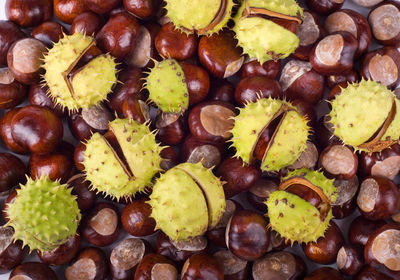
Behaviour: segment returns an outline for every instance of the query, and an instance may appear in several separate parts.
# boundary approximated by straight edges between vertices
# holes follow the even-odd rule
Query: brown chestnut
[[[209,91],[210,85],[210,81],[208,73],[201,67],[189,63],[183,62],[180,65],[184,73],[186,83],[189,95],[189,107],[202,101],[206,98]]]
[[[52,0],[6,0],[5,7],[6,17],[10,20],[16,23],[22,27],[32,27],[41,24],[42,22],[50,20],[52,16]]]
[[[80,171],[84,171],[85,169],[84,164],[83,166],[84,157],[84,153],[86,149],[86,145],[80,142],[75,146],[74,155],[74,163],[76,168]]]
[[[90,243],[96,246],[107,246],[113,243],[118,238],[120,231],[120,224],[118,210],[114,205],[109,203],[102,202],[96,204],[84,218],[80,226],[81,232],[83,237]]]
[[[61,118],[65,116],[67,112],[67,110],[62,108],[59,104],[55,104],[53,100],[49,97],[47,93],[49,90],[47,86],[37,83],[30,85],[29,90],[29,94],[28,98],[31,105],[35,105],[45,107],[53,111],[57,116],[57,117]]]
[[[219,263],[223,266],[224,270],[224,280],[245,280],[249,278],[250,267],[250,263],[237,257],[228,250],[221,250],[213,254],[213,257],[216,258]]]
[[[307,269],[305,262],[298,256],[289,252],[283,251],[281,252],[276,252],[270,253],[263,257],[255,261],[253,265],[252,274],[254,280],[275,279],[291,279],[289,280],[302,279],[306,275]]]
[[[126,99],[125,100],[122,105],[123,116],[126,118],[132,119],[138,122],[143,124],[149,121],[150,119],[150,109],[148,105],[143,101],[139,99],[131,97],[130,97]]]
[[[87,279],[96,280],[102,280],[107,278],[108,272],[108,267],[105,253],[101,249],[93,247],[87,247],[81,251],[72,263],[66,268],[65,273],[65,278],[68,280],[89,280]]]
[[[179,163],[178,156],[177,152],[171,147],[169,145],[168,147],[164,147],[160,154],[160,155],[162,159],[160,165],[161,168],[165,171],[169,170],[170,169]]]
[[[122,226],[127,232],[133,236],[147,236],[153,234],[155,231],[156,222],[151,216],[150,218],[151,212],[151,206],[147,203],[148,199],[147,198],[143,198],[131,202],[124,207],[121,214],[121,218]]]
[[[74,19],[71,24],[70,33],[71,34],[73,34],[79,32],[84,33],[88,35],[95,35],[101,28],[103,24],[103,21],[101,17],[93,12],[88,11],[80,14],[76,17]]]
[[[379,3],[383,1],[384,0],[352,0],[353,2],[362,7],[370,7],[374,6]]]
[[[46,264],[55,266],[65,264],[71,261],[79,251],[81,243],[81,237],[77,234],[72,237],[64,244],[59,246],[55,249],[51,251],[38,252],[38,255],[41,261]]]
[[[326,147],[321,153],[319,157],[319,167],[330,177],[334,177],[340,179],[351,179],[356,175],[358,167],[358,159],[355,153],[351,147],[345,145],[335,144]]]
[[[14,42],[10,47],[7,54],[7,64],[9,69],[17,81],[18,81],[24,84],[31,84],[39,82],[41,77],[42,69],[41,70],[43,56],[46,51],[46,45],[40,41],[36,39],[32,38],[25,38]]]
[[[329,14],[339,9],[343,6],[344,0],[306,0],[305,2],[310,9],[321,15],[324,15]]]
[[[373,8],[370,12],[368,16],[368,20],[372,30],[374,37],[380,44],[385,45],[396,45],[400,40],[400,27],[399,23],[400,11],[400,4],[395,1],[384,1]]]
[[[160,7],[161,1],[159,0],[123,0],[123,4],[126,10],[135,15],[135,16],[144,20],[146,20],[150,19],[155,16],[157,12]]]
[[[0,153],[0,195],[8,195],[11,189],[18,185],[20,183],[25,183],[25,175],[27,171],[25,164],[17,157],[11,154],[7,153]]]
[[[58,278],[54,271],[44,264],[39,262],[27,262],[17,266],[11,273],[9,277],[10,280],[28,279],[31,280],[58,280]]]
[[[348,83],[352,83],[360,81],[359,75],[358,72],[353,69],[353,70],[350,71],[344,74],[334,75],[330,75],[326,76],[326,83],[328,87],[332,89],[333,88],[339,84],[345,83],[344,84]]]
[[[193,56],[197,49],[197,39],[196,35],[192,34],[189,35],[180,31],[179,29],[176,29],[172,22],[170,22],[162,26],[155,38],[155,46],[157,50],[160,55],[166,58],[172,58],[178,60],[184,60],[189,58]]]
[[[342,219],[348,216],[353,213],[356,207],[356,194],[358,190],[359,186],[359,181],[356,175],[354,177],[348,180],[342,179],[334,179],[334,183],[338,195],[336,201],[331,205],[333,214],[336,219]]]
[[[276,61],[272,60],[264,62],[262,65],[256,60],[248,60],[250,61],[245,61],[245,62],[242,66],[239,73],[241,79],[252,76],[264,76],[270,79],[276,79],[279,73],[281,66],[281,61],[279,60]]]
[[[362,216],[357,216],[351,223],[349,229],[349,241],[353,244],[363,246],[365,246],[369,238],[377,229],[386,224],[386,222],[382,220],[373,221],[369,220]]]
[[[364,180],[361,184],[359,192],[357,198],[357,204],[362,215],[368,219],[372,220],[376,220],[387,219],[397,212],[400,206],[400,195],[399,190],[396,184],[391,180],[384,177],[375,176],[371,176]]]
[[[235,100],[237,104],[243,106],[249,102],[254,102],[261,97],[266,98],[270,97],[275,98],[282,98],[282,90],[280,84],[275,80],[270,79],[264,76],[251,76],[243,79],[237,84],[235,91]]]
[[[82,0],[53,0],[54,12],[55,16],[64,23],[71,24],[76,17],[82,13],[88,10],[88,9]]]
[[[156,136],[158,140],[167,145],[176,145],[180,143],[187,134],[186,121],[184,117],[179,114],[166,113],[162,113],[157,116],[155,123],[155,127],[159,130]]]
[[[8,68],[0,68],[0,109],[10,109],[16,106],[22,102],[27,94],[27,87],[16,80],[11,72]]]
[[[303,168],[314,169],[317,163],[318,159],[318,150],[316,146],[313,142],[307,140],[306,144],[307,146],[300,156],[294,163],[287,167],[287,168],[292,170],[297,169]],[[297,104],[295,103],[291,103],[296,106]],[[301,114],[301,110],[299,110],[300,112]]]
[[[26,37],[25,33],[13,22],[11,21],[1,20],[0,23],[0,65],[7,65],[7,53],[10,46],[16,41],[25,37]]]
[[[222,101],[230,103],[234,103],[234,94],[235,88],[232,83],[231,83],[225,79],[212,79],[210,85],[210,91],[208,95],[208,100]]]
[[[227,30],[222,30],[221,32],[208,36],[204,36],[200,39],[198,53],[199,59],[201,63],[214,77],[221,78],[227,78],[235,74],[241,67],[244,61],[244,56],[242,56],[242,50],[237,45],[237,41],[234,37],[234,32]]]
[[[92,11],[98,14],[104,14],[108,13],[112,10],[116,8],[120,5],[122,1],[120,0],[106,0],[108,1],[100,0],[83,0],[84,4]]]
[[[137,267],[134,278],[134,280],[145,280],[160,279],[162,278],[166,280],[176,280],[178,277],[178,272],[173,262],[167,258],[159,254],[150,253],[144,256]]]
[[[0,121],[0,134],[3,142],[6,147],[10,150],[15,153],[23,154],[27,154],[29,152],[28,148],[26,148],[16,143],[12,135],[11,122],[12,119],[15,115],[20,109],[21,108],[15,108],[4,114]]]
[[[190,256],[186,261],[182,269],[181,276],[181,280],[201,279],[216,280],[224,280],[224,269],[222,265],[218,261],[215,257],[212,256],[205,253],[200,253]]]
[[[331,267],[320,267],[313,271],[311,274],[304,278],[304,280],[344,280],[344,278],[341,273],[337,270]]]
[[[32,37],[43,42],[46,46],[51,47],[53,44],[58,42],[63,36],[66,32],[66,29],[60,24],[56,22],[48,21],[47,21],[38,26],[34,29],[33,29],[31,33]]]
[[[310,61],[313,69],[322,74],[327,75],[341,74],[352,70],[356,51],[358,47],[358,43],[351,33],[344,31],[337,31],[325,37],[314,46],[310,54]]]
[[[339,271],[346,275],[353,276],[357,274],[361,269],[363,265],[364,261],[363,256],[359,247],[355,245],[343,245],[338,252],[336,262],[337,267]]]
[[[364,267],[360,272],[354,279],[357,280],[394,280],[393,278],[379,271],[372,267],[367,265],[368,266],[364,266]]]
[[[72,194],[76,195],[76,200],[78,204],[79,209],[83,212],[89,209],[94,205],[96,198],[96,194],[95,192],[90,190],[90,184],[89,182],[85,180],[85,175],[83,174],[78,174],[76,175],[71,177],[67,182],[67,183],[71,188],[72,186]]]
[[[238,257],[247,260],[252,261],[257,259],[267,252],[270,239],[270,234],[267,229],[267,222],[263,216],[255,212],[248,210],[240,210],[233,215],[226,228],[226,243],[229,250]]]
[[[265,213],[269,210],[264,202],[268,199],[270,194],[278,189],[279,184],[276,180],[268,178],[262,178],[258,180],[257,180],[251,188],[246,192],[247,196],[247,199],[252,206],[256,208],[256,209]]]
[[[7,273],[22,262],[26,254],[26,250],[22,249],[22,242],[20,241],[13,242],[13,237],[14,231],[12,227],[1,226],[0,229],[1,246],[0,247],[0,274]]]

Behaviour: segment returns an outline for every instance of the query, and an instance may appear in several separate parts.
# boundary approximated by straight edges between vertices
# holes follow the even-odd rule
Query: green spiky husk
[[[155,66],[151,70],[146,80],[145,86],[149,92],[149,99],[156,104],[156,106],[164,112],[171,113],[182,113],[189,107],[189,95],[184,73],[181,67],[177,61],[173,59],[166,59],[159,62],[155,62]]]
[[[113,150],[107,143],[103,136],[98,133],[93,134],[86,144],[83,164],[85,168],[86,179],[91,182],[92,188],[98,192],[101,192],[118,200],[123,197],[128,198],[144,190],[146,186],[150,185],[152,179],[155,174],[160,171],[161,158],[160,153],[162,149],[155,141],[155,135],[151,133],[147,125],[137,123],[136,121],[127,119],[117,119],[108,124],[117,139],[128,164],[133,176],[126,172],[114,154]]]
[[[7,214],[9,218],[7,225],[13,227],[14,231],[13,239],[22,241],[24,246],[29,246],[31,250],[50,251],[65,243],[76,234],[77,229],[81,216],[75,196],[71,194],[72,189],[67,187],[65,184],[61,184],[57,181],[52,181],[46,177],[35,180],[28,178],[26,185],[21,185],[21,189],[17,189],[17,195],[14,201],[7,206]]]
[[[226,26],[231,16],[232,9],[234,4],[232,0],[227,0],[226,10],[224,16],[219,23],[209,30],[205,31],[205,30],[212,22],[219,10],[222,1],[218,0],[197,0],[193,1],[181,0],[166,0],[166,5],[167,15],[171,20],[176,28],[187,34],[200,33],[199,35],[210,35],[219,31]]]
[[[341,139],[344,144],[352,146],[357,150],[365,151],[369,151],[358,146],[369,140],[380,128],[386,119],[391,109],[393,100],[395,100],[398,113],[400,109],[400,103],[396,98],[393,92],[389,90],[383,85],[377,82],[362,79],[360,83],[353,83],[342,89],[340,94],[331,102],[332,109],[329,115],[331,123],[334,129],[334,135]],[[390,140],[397,141],[400,136],[400,115],[396,113],[395,117],[385,134],[380,141]],[[374,152],[379,150],[371,150]]]
[[[307,124],[307,120],[301,116],[297,109],[288,102],[276,99],[268,98],[263,98],[255,102],[247,104],[246,107],[240,109],[240,113],[235,118],[235,124],[232,130],[232,144],[236,149],[236,156],[238,156],[246,163],[251,163],[253,149],[257,142],[259,135],[272,119],[275,113],[284,105],[290,107],[292,111],[288,112],[279,129],[275,136],[274,141],[267,153],[261,165],[261,169],[265,171],[277,171],[294,163],[300,156],[307,146],[306,144],[309,133],[309,128]]]
[[[44,63],[43,67],[46,71],[44,75],[44,80],[49,89],[49,95],[54,101],[62,107],[72,111],[76,111],[82,108],[88,109],[92,106],[97,105],[102,101],[106,100],[107,96],[111,91],[113,86],[117,80],[116,73],[117,75],[116,64],[113,58],[108,54],[98,56],[77,71],[70,79],[75,94],[72,95],[62,75],[86,49],[93,42],[94,38],[80,33],[76,33],[72,35],[66,35],[55,44],[44,57]]]
[[[303,19],[303,11],[299,5],[293,0],[287,0],[281,1],[275,0],[271,1],[253,0],[244,0],[234,19],[235,25],[232,30],[236,33],[236,37],[239,46],[243,49],[244,53],[249,55],[250,58],[256,58],[262,65],[265,61],[282,59],[287,57],[296,50],[299,45],[299,39],[296,34],[277,24],[272,21],[259,16],[249,17],[242,14],[251,7],[254,8],[261,8],[281,14]]]
[[[157,226],[172,239],[178,241],[185,240],[202,235],[210,228],[214,227],[218,222],[222,216],[225,206],[225,199],[222,185],[218,178],[213,175],[211,171],[203,167],[201,163],[194,164],[190,163],[183,163],[169,170],[158,179],[154,185],[149,203],[152,208],[152,212],[151,216],[156,220]]]

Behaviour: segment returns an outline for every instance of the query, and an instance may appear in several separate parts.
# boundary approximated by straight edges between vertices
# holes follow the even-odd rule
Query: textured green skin
[[[261,169],[265,171],[277,171],[295,162],[306,148],[306,143],[309,133],[309,128],[306,121],[290,103],[281,100],[268,98],[268,99],[263,98],[256,102],[247,104],[246,107],[240,109],[240,113],[235,118],[235,124],[232,130],[232,144],[236,149],[236,156],[240,157],[245,163],[250,163],[251,153],[258,139],[258,135],[262,132],[263,128],[270,122],[274,115],[284,103],[295,110],[289,112],[283,121],[273,143],[270,148],[264,160],[261,165]]]
[[[109,124],[121,147],[123,153],[134,176],[132,179],[127,175],[102,136],[97,133],[93,134],[91,138],[86,144],[83,164],[85,168],[86,179],[91,182],[92,188],[98,192],[101,192],[118,200],[123,197],[129,198],[138,192],[143,191],[145,187],[149,185],[153,176],[160,170],[160,164],[161,160],[160,153],[161,149],[155,140],[155,135],[151,133],[148,127],[132,120],[124,119],[117,119]]]
[[[225,198],[222,185],[218,178],[214,176],[211,170],[204,168],[201,163],[183,163],[169,170],[158,179],[154,185],[149,203],[152,207],[152,217],[157,221],[157,226],[173,240],[186,240],[204,234],[206,230],[215,226],[221,218],[225,208]]]
[[[256,58],[261,64],[265,62],[276,58],[272,57],[270,52],[272,52],[276,55],[279,54],[279,60],[287,57],[296,50],[299,45],[299,39],[294,33],[271,21],[260,17],[242,17],[243,11],[248,7],[264,8],[272,11],[286,15],[295,16],[301,19],[303,18],[303,12],[300,6],[293,0],[287,0],[281,1],[275,0],[271,1],[253,0],[244,0],[234,19],[235,23],[233,30],[235,31],[239,46],[243,48],[244,53],[249,55],[250,58]]]
[[[160,62],[155,62],[155,66],[154,66],[146,79],[146,87],[149,92],[149,99],[153,101],[163,112],[174,113],[182,113],[188,108],[189,102],[189,95],[183,70],[177,61],[173,59],[167,59]]]
[[[366,150],[357,146],[364,143],[372,137],[385,121],[390,111],[392,105],[392,101],[395,97],[394,93],[378,82],[362,80],[360,83],[349,84],[347,88],[342,89],[341,93],[331,102],[332,109],[329,115],[331,119],[330,121],[334,129],[334,135],[340,138],[344,144],[351,145],[357,150]],[[381,140],[385,140],[388,137],[393,140],[397,140],[400,136],[400,117],[398,112],[396,116]],[[396,99],[396,107],[400,109],[400,104]]]
[[[13,236],[14,240],[21,240],[24,246],[28,245],[31,251],[36,249],[40,251],[50,251],[65,243],[76,234],[77,229],[81,216],[75,196],[71,194],[72,189],[67,187],[67,185],[52,181],[46,177],[35,180],[28,178],[26,185],[21,185],[21,189],[17,189],[17,195],[14,201],[7,206],[7,214],[10,220],[6,225],[13,227],[15,232]]]
[[[184,0],[166,0],[166,5],[167,15],[178,29],[186,33],[194,33],[198,30],[206,28],[211,23],[218,11],[220,6],[221,0],[190,0],[192,1]],[[228,0],[225,16],[215,27],[204,34],[205,35],[210,35],[219,31],[227,25],[231,15],[233,4],[233,0]]]
[[[43,68],[47,71],[44,75],[44,79],[49,88],[49,96],[57,103],[71,111],[75,111],[81,108],[88,108],[94,105],[98,105],[102,101],[106,99],[117,79],[116,74],[116,64],[113,58],[108,54],[99,56],[92,60],[73,76],[72,81],[72,85],[74,89],[75,96],[73,98],[61,74],[68,69],[84,50],[95,39],[80,33],[76,33],[73,35],[66,35],[50,49],[48,53],[44,58],[44,63]]]

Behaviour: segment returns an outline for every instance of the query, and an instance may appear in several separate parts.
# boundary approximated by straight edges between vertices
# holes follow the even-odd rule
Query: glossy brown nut
[[[231,83],[225,79],[212,79],[210,85],[210,91],[208,95],[208,100],[222,101],[230,103],[234,103],[234,94],[235,88],[232,83]]]
[[[178,60],[184,60],[189,58],[193,56],[197,49],[197,39],[196,35],[192,34],[188,35],[175,28],[172,23],[168,23],[163,25],[158,33],[155,38],[155,46],[159,54],[163,57],[168,58],[172,58]]]
[[[136,39],[139,34],[140,26],[137,20],[133,16],[126,12],[122,12],[116,14],[111,17],[97,34],[96,39],[98,47],[104,51],[109,53],[113,56],[122,61],[133,49],[134,45]]]
[[[16,143],[26,149],[33,153],[48,153],[55,150],[61,142],[63,134],[63,126],[61,121],[53,112],[46,108],[33,105],[29,105],[18,110],[11,120],[11,134]]]
[[[304,278],[304,280],[344,280],[344,278],[340,272],[333,268],[329,267],[320,267],[313,271],[311,274]]]
[[[390,223],[383,226],[378,229],[370,236],[366,245],[364,249],[364,255],[366,263],[374,268],[379,269],[394,275],[398,277],[400,276],[400,249],[399,251],[400,243],[400,224],[396,223]]]
[[[39,262],[27,262],[17,266],[11,273],[9,277],[10,280],[26,279],[37,280],[58,280],[58,278],[54,271],[44,264]]]
[[[318,159],[318,150],[316,146],[313,142],[307,140],[306,144],[307,146],[300,156],[294,163],[287,167],[287,168],[291,170],[303,168],[314,169],[317,163]],[[297,104],[291,103],[295,106]]]
[[[5,9],[6,17],[10,20],[16,23],[22,27],[32,27],[41,24],[42,22],[50,20],[52,16],[52,0],[7,0],[5,4]]]
[[[340,248],[340,249],[337,256],[336,264],[338,268],[342,273],[346,275],[353,276],[357,274],[361,269],[364,263],[363,255],[359,247],[355,245],[345,245]]]
[[[330,75],[326,76],[326,83],[328,87],[332,89],[333,88],[339,84],[344,83],[352,83],[360,81],[360,78],[358,72],[353,69],[349,72],[345,74],[334,75]]]
[[[374,6],[379,3],[383,1],[384,0],[351,0],[355,3],[360,6],[365,7],[370,7]]]
[[[322,97],[324,89],[324,76],[318,73],[312,69],[311,63],[298,60],[291,60],[286,64],[282,70],[279,82],[286,97],[291,100],[300,99],[313,104],[317,103]]]
[[[13,238],[14,230],[10,227],[1,226],[0,229],[0,235],[2,242],[0,250],[0,274],[8,273],[10,271],[16,266],[20,264],[23,260],[26,254],[26,250],[22,249],[22,242],[20,241],[13,242]]]
[[[47,21],[38,26],[34,29],[32,30],[31,35],[34,38],[43,42],[46,46],[51,47],[53,44],[58,42],[63,36],[67,31],[66,30],[62,25],[56,22]]]
[[[165,148],[161,151],[160,155],[162,159],[160,165],[160,167],[165,171],[166,171],[172,168],[179,163],[179,160],[177,152],[172,147],[168,146],[169,147],[163,147]]]
[[[181,276],[181,280],[201,279],[218,280],[224,280],[224,269],[222,265],[218,262],[216,258],[212,256],[205,253],[200,253],[194,255],[187,259],[182,269]]]
[[[226,182],[223,186],[225,194],[227,198],[231,197],[243,191],[250,189],[261,176],[261,172],[259,168],[253,165],[249,165],[245,163],[239,158],[228,158],[221,163],[216,171],[216,175],[221,178],[221,180]]]
[[[266,206],[265,202],[269,197],[270,194],[278,189],[279,184],[276,180],[268,178],[262,178],[258,180],[257,180],[251,188],[246,192],[249,203],[258,210],[264,212],[262,213],[267,213],[268,209],[267,204]]]
[[[209,36],[204,36],[200,39],[198,53],[199,59],[201,63],[214,77],[221,78],[227,78],[233,75],[238,71],[239,71],[244,61],[244,55],[243,57],[241,48],[237,46],[237,41],[234,37],[234,32],[228,30],[224,30]]]
[[[101,249],[93,247],[87,247],[81,251],[72,263],[66,268],[65,273],[65,278],[68,280],[88,280],[86,279],[101,280],[106,279],[108,272],[108,267],[105,253]]]
[[[267,222],[263,216],[255,212],[248,210],[240,210],[233,215],[226,229],[226,243],[229,250],[238,257],[246,260],[253,261],[257,259],[267,252],[270,240],[270,234],[267,228]]]
[[[11,151],[15,153],[22,154],[26,154],[30,151],[28,149],[23,147],[17,143],[15,141],[13,137],[12,136],[11,121],[14,116],[20,109],[21,108],[15,108],[4,114],[0,121],[0,134],[3,142],[6,147],[7,148]]]
[[[90,11],[88,11],[80,14],[76,17],[74,19],[71,24],[70,33],[71,34],[73,34],[79,32],[84,33],[88,35],[95,35],[101,28],[103,24],[103,21],[101,17],[97,14]]]
[[[144,95],[141,91],[144,82],[142,78],[142,72],[140,68],[132,67],[127,68],[122,70],[118,78],[121,83],[118,83],[113,92],[109,97],[109,101],[108,105],[111,110],[115,111],[119,114],[122,114],[123,110],[122,111],[122,106],[125,100],[129,98],[144,99]]]
[[[256,60],[251,60],[253,61],[246,62],[243,64],[241,68],[239,73],[241,79],[252,76],[264,76],[271,79],[276,79],[280,70],[281,65],[281,61],[280,60],[274,61],[272,60],[264,62],[262,65]]]
[[[121,220],[123,229],[133,236],[147,236],[153,234],[155,231],[156,222],[151,216],[150,218],[151,212],[151,206],[147,203],[149,199],[145,198],[135,200],[125,206],[122,211],[121,216]]]
[[[46,51],[46,46],[40,41],[36,39],[30,38],[25,38],[14,42],[10,47],[7,54],[7,64],[9,69],[13,75],[16,80],[24,84],[31,84],[36,83],[40,81],[43,70],[41,67],[42,63],[43,56]]]
[[[328,115],[324,115],[326,116],[323,116],[319,119],[315,128],[315,133],[317,141],[318,147],[322,150],[329,145],[335,144],[342,143],[339,138],[333,135],[334,130],[333,126],[330,122],[329,119],[330,119]]]
[[[367,79],[376,81],[392,89],[396,88],[400,83],[400,53],[396,47],[384,47],[368,53],[364,56],[360,70],[361,76]]]
[[[35,105],[45,107],[51,110],[60,118],[64,117],[67,113],[65,109],[62,109],[60,105],[58,104],[56,105],[53,101],[47,94],[48,90],[49,90],[48,87],[38,83],[30,85],[29,90],[29,94],[28,98],[31,105]]]
[[[305,262],[298,256],[289,252],[281,251],[283,252],[276,252],[270,253],[254,262],[252,270],[252,275],[254,280],[275,279],[302,279],[306,275],[307,269]]]
[[[158,131],[156,138],[163,143],[167,145],[176,145],[180,143],[187,134],[187,128],[186,119],[182,116],[178,114],[167,113],[163,113],[158,115],[155,122],[155,126]]]
[[[120,5],[122,1],[120,0],[106,0],[108,1],[100,0],[83,0],[84,4],[92,11],[98,14],[104,14],[108,13],[112,10],[116,8]]]
[[[357,280],[394,280],[393,278],[379,271],[372,267],[367,265],[367,266],[364,267],[360,272],[354,279]]]
[[[127,118],[132,119],[138,122],[143,124],[149,121],[150,119],[150,109],[148,105],[143,101],[139,99],[131,97],[129,97],[123,102],[122,107],[123,114],[124,118]]]
[[[353,178],[348,180],[342,179],[335,179],[334,182],[338,195],[336,201],[331,205],[333,214],[336,219],[342,219],[352,214],[356,208],[356,196],[359,186],[359,181],[356,175]]]
[[[13,75],[8,68],[0,68],[0,109],[11,109],[19,104],[23,101],[27,94],[27,87],[16,80]]]
[[[214,167],[219,165],[225,155],[226,149],[224,142],[211,142],[200,140],[190,134],[185,139],[181,147],[180,153],[181,161],[186,162],[194,163],[201,162],[205,168],[209,168]]]
[[[123,4],[126,10],[135,15],[135,16],[144,20],[148,20],[154,17],[156,14],[160,6],[161,2],[162,1],[156,0],[123,0]]]
[[[344,242],[344,238],[342,233],[339,227],[332,221],[329,226],[324,235],[324,237],[320,237],[316,242],[310,242],[303,246],[303,250],[307,258],[319,264],[328,264],[333,263],[336,259],[338,251],[343,246]]]
[[[348,146],[337,144],[327,146],[320,154],[318,165],[324,172],[328,177],[333,177],[339,179],[351,179],[356,175],[358,167],[358,160],[357,156],[352,148]]]
[[[82,13],[88,11],[88,9],[82,0],[53,0],[54,10],[55,16],[64,23],[71,24],[76,17]]]
[[[301,60],[305,61],[309,60],[310,53],[313,47],[318,40],[320,40],[325,33],[325,31],[322,27],[319,21],[318,16],[315,12],[308,10],[303,11],[304,17],[303,22],[297,28],[296,34],[299,39],[299,45],[295,52],[291,55],[294,57]]]
[[[29,160],[29,168],[30,176],[34,179],[38,179],[43,176],[48,176],[49,179],[54,181],[59,179],[61,183],[66,183],[67,181],[74,173],[73,164],[71,157],[59,152],[54,152],[47,154],[32,154]]]
[[[134,280],[144,280],[161,279],[162,276],[166,280],[176,280],[178,277],[178,272],[173,262],[167,258],[159,254],[150,253],[145,256],[138,265],[135,273]]]
[[[164,233],[161,231],[157,238],[156,243],[156,249],[157,253],[166,257],[181,265],[191,256],[198,253],[203,253],[208,251],[208,242],[206,237],[201,236],[185,241],[180,241],[176,242],[172,240]]]
[[[120,224],[118,210],[114,205],[109,203],[102,202],[96,204],[89,212],[87,216],[83,220],[80,226],[80,230],[84,238],[90,243],[96,246],[100,246],[101,247],[110,245],[117,240],[120,232]]]
[[[314,70],[325,75],[329,75],[342,74],[352,70],[353,68],[355,54],[358,48],[358,43],[351,33],[344,31],[338,31],[340,32],[335,32],[325,37],[314,46],[310,54],[310,61]]]
[[[129,280],[133,279],[137,265],[149,251],[147,242],[137,238],[128,238],[119,243],[112,251],[110,257],[110,274],[112,280]]]
[[[26,34],[13,22],[4,20],[0,20],[0,65],[7,65],[7,53],[10,46],[16,41],[25,37],[26,37]]]
[[[363,246],[365,246],[369,238],[377,229],[386,224],[386,222],[382,220],[374,221],[369,220],[365,218],[362,216],[358,216],[351,222],[349,230],[349,241],[353,244]]]
[[[81,244],[81,237],[77,234],[71,238],[64,244],[59,246],[55,249],[51,251],[38,252],[38,256],[43,263],[54,266],[65,264],[71,261],[79,251]]]
[[[74,153],[74,163],[77,170],[82,171],[85,169],[83,164],[84,158],[84,153],[86,149],[86,148],[85,144],[81,143],[78,143],[75,148]]]
[[[371,176],[364,180],[361,184],[359,192],[357,198],[357,204],[362,215],[368,219],[372,220],[376,220],[387,219],[397,212],[400,206],[400,195],[399,190],[396,184],[391,180],[384,177],[375,176]]]
[[[395,46],[400,40],[400,26],[398,20],[400,13],[400,3],[397,1],[384,1],[373,8],[370,12],[368,16],[368,20],[372,30],[374,37],[380,44],[384,45],[388,45]]]
[[[214,253],[213,257],[216,258],[219,263],[223,266],[224,270],[224,280],[244,280],[249,279],[250,271],[250,263],[235,256],[228,250],[221,250]]]
[[[180,64],[184,73],[186,83],[189,95],[189,106],[194,105],[202,101],[206,98],[210,88],[210,80],[208,74],[202,67],[187,63],[184,62]]]
[[[344,0],[306,0],[305,2],[310,9],[321,15],[324,15],[329,14],[339,9],[343,6]]]
[[[235,95],[234,95],[236,103],[243,106],[249,102],[254,102],[261,97],[264,98],[272,97],[273,98],[280,98],[283,96],[281,87],[279,83],[275,80],[270,79],[264,76],[252,76],[242,79],[237,85],[235,91]]]
[[[371,176],[382,176],[392,180],[396,177],[400,169],[400,144],[394,144],[389,148],[385,149],[379,153],[377,152],[370,154],[362,151],[359,155],[359,171],[364,177]]]
[[[83,212],[91,208],[94,204],[96,200],[96,194],[95,192],[90,190],[90,184],[89,182],[85,180],[85,175],[83,174],[79,174],[72,176],[67,182],[68,186],[72,187],[72,194],[76,195],[76,200],[78,204],[79,209]]]

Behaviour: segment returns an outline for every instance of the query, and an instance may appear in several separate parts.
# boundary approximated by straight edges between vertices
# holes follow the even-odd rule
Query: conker
[[[167,258],[159,254],[150,253],[143,257],[138,266],[135,273],[134,280],[144,280],[161,279],[162,276],[166,280],[176,280],[178,277],[178,272],[173,262]]]
[[[396,45],[400,40],[400,26],[399,22],[400,12],[400,4],[395,1],[384,1],[373,8],[370,12],[368,16],[368,20],[372,30],[373,35],[378,42],[383,45]]]
[[[363,246],[365,246],[369,238],[377,229],[386,224],[386,222],[382,220],[373,221],[369,220],[362,216],[358,216],[350,223],[349,232],[349,241],[353,244]]]
[[[65,278],[68,280],[86,280],[90,279],[97,280],[102,280],[107,278],[108,272],[108,267],[105,253],[101,249],[93,247],[87,247],[81,251],[72,263],[66,268],[65,273]]]
[[[52,16],[52,0],[6,0],[5,7],[6,17],[10,20],[16,23],[22,27],[32,27],[40,24],[45,21],[50,20]]]
[[[7,65],[7,53],[10,46],[16,41],[25,37],[26,37],[25,33],[13,22],[11,21],[1,20],[0,23],[0,65]]]
[[[148,199],[146,198],[142,198],[133,201],[125,206],[122,211],[121,216],[122,227],[130,234],[134,236],[147,236],[153,234],[155,231],[156,222],[151,216],[150,218],[151,212],[151,206],[147,203]]]
[[[59,246],[55,249],[51,251],[38,252],[38,255],[41,261],[46,264],[55,266],[65,264],[72,260],[78,252],[80,248],[81,244],[81,237],[77,234],[72,237],[64,244]]]
[[[9,277],[10,280],[28,279],[31,280],[58,280],[58,278],[54,271],[44,264],[39,262],[27,262],[22,264],[21,264],[14,269],[11,273]]]
[[[223,266],[224,270],[224,280],[245,280],[249,278],[250,270],[250,263],[237,257],[228,250],[221,250],[214,253],[213,257],[216,258],[219,263]]]
[[[216,258],[212,256],[205,253],[200,253],[192,256],[187,259],[182,269],[181,276],[181,280],[201,279],[218,280],[224,280],[224,269],[222,265],[218,262]]]
[[[364,263],[363,255],[359,247],[355,245],[344,245],[339,250],[337,255],[336,264],[338,268],[342,273],[346,275],[353,276],[357,274],[361,269]]]
[[[22,249],[22,242],[20,241],[13,242],[13,237],[14,231],[12,227],[0,226],[0,237],[1,241],[0,246],[0,274],[7,273],[22,262],[26,254],[26,250]]]

